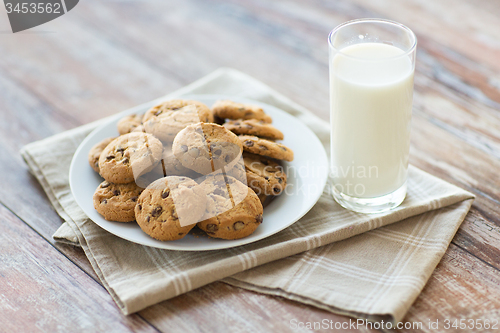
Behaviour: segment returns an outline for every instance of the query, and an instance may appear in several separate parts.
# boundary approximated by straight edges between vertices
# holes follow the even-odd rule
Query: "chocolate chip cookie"
[[[212,216],[196,224],[198,227],[207,233],[210,237],[226,239],[239,239],[248,236],[254,232],[263,220],[263,208],[258,196],[246,185],[231,177],[225,177],[225,181],[221,182],[220,176],[210,177],[201,184],[204,188],[207,194],[207,208],[204,217]]]
[[[212,111],[214,115],[219,118],[238,119],[255,119],[264,121],[266,123],[272,123],[272,118],[264,112],[262,108],[258,106],[246,104],[237,103],[232,101],[226,100],[220,100],[215,103],[212,107]]]
[[[272,195],[278,195],[282,193],[286,186],[287,177],[281,165],[266,157],[245,152],[244,151],[243,156],[246,171],[247,181],[247,185],[255,191],[257,195],[263,194],[267,196]]]
[[[143,114],[139,115],[133,114],[123,117],[117,124],[117,129],[120,135],[126,134],[131,132],[133,131],[140,126],[141,126],[142,122]]]
[[[173,153],[171,149],[163,147],[164,149],[161,162],[159,163],[150,171],[141,175],[135,179],[136,184],[142,187],[146,188],[150,184],[158,179],[168,176],[184,176],[192,179],[196,179],[202,176],[194,171],[183,166]]]
[[[163,155],[162,161],[162,165],[164,170],[165,176],[184,176],[193,179],[200,177],[202,175],[190,169],[183,166],[179,160],[178,160],[170,149],[165,149]]]
[[[160,162],[151,170],[138,175],[134,175],[135,181],[136,184],[141,187],[145,188],[149,186],[150,184],[159,179],[165,177],[165,174],[162,163]]]
[[[162,156],[163,147],[161,142],[150,134],[139,132],[133,132],[120,136],[107,145],[101,154],[99,160],[99,168],[101,176],[111,183],[123,184],[133,182],[139,176],[153,169],[159,162]]]
[[[205,211],[206,203],[205,191],[202,186],[198,185],[195,181],[185,177],[170,176],[157,180],[145,189],[139,197],[135,210],[135,217],[137,222],[143,231],[153,238],[163,241],[169,241],[183,238],[201,219]]]
[[[141,132],[146,133],[144,129],[144,127],[142,124],[138,126],[131,131],[132,132]]]
[[[239,119],[230,121],[223,124],[224,127],[236,134],[251,135],[269,139],[272,140],[283,140],[284,136],[282,132],[273,126],[261,120],[254,119],[250,119],[246,120]]]
[[[254,136],[240,135],[239,138],[242,142],[244,151],[259,155],[265,156],[281,160],[292,161],[293,159],[293,151],[289,148],[282,144],[281,144]]]
[[[164,102],[154,107],[147,111],[143,118],[143,125],[146,132],[152,134],[164,142],[172,142],[174,139],[177,133],[189,125],[201,122],[213,122],[213,116],[211,110],[204,104],[197,101],[176,99]]]
[[[189,126],[179,132],[174,141],[172,147],[174,155],[181,163],[185,167],[204,175],[211,173],[222,168],[230,169],[241,160],[242,145],[237,136],[222,126],[211,123],[197,123]]]
[[[121,222],[130,222],[135,220],[135,214],[134,210],[139,196],[144,189],[134,183],[122,184],[114,184],[107,181],[103,181],[96,190],[93,196],[93,201],[94,207],[97,211],[100,214],[107,220]]]
[[[91,148],[89,152],[88,158],[89,164],[92,168],[92,169],[98,173],[99,173],[99,158],[102,152],[110,142],[112,142],[115,138],[113,137],[111,138],[107,138],[98,143]]]

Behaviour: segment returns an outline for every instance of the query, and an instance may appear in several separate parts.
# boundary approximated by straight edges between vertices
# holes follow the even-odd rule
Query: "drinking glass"
[[[389,20],[373,19],[361,19],[344,23],[332,30],[328,38],[329,50],[330,90],[331,158],[331,187],[334,198],[343,207],[360,213],[375,213],[392,209],[400,205],[406,196],[410,138],[410,128],[413,94],[413,82],[417,41],[414,33],[404,25]]]

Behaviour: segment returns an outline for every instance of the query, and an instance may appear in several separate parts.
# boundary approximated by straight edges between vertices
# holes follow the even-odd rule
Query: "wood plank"
[[[469,319],[482,322],[495,320],[499,321],[500,315],[500,291],[498,287],[500,278],[497,270],[484,263],[457,246],[451,245],[426,285],[422,293],[410,309],[404,320],[410,322],[423,322],[423,330],[400,330],[400,332],[450,332],[454,331],[467,332],[492,332],[496,330],[466,329],[462,330],[444,329],[445,319],[452,321],[463,319],[469,324]],[[428,329],[429,318],[434,321],[439,320],[439,330]],[[500,321],[498,327],[500,328]]]
[[[472,208],[454,238],[452,242],[486,263],[494,267],[499,268],[498,258],[500,258],[500,227],[483,216],[480,211],[475,208]]]
[[[494,6],[483,7],[475,2],[445,0],[437,1],[413,0],[395,3],[387,0],[375,0],[371,1],[361,0],[354,0],[352,2],[375,12],[380,16],[403,22],[410,27],[418,34],[430,36],[437,42],[461,53],[479,63],[487,64],[498,71],[500,67],[498,60],[498,55],[500,51],[500,24],[498,17],[500,10],[498,3]]]
[[[145,7],[133,2],[117,4],[109,3],[95,14],[93,9],[96,4],[90,1],[77,12],[75,22],[92,23],[103,34],[123,46],[135,45],[134,50],[141,58],[182,74],[185,82],[190,82],[222,66],[232,67],[242,70],[271,85],[279,91],[287,94],[306,106],[315,106],[326,120],[328,113],[328,81],[326,64],[319,65],[308,56],[308,50],[301,46],[306,39],[290,37],[294,30],[286,31],[272,23],[259,20],[259,15],[246,12],[242,1],[237,5],[231,5],[223,1],[210,2],[190,0],[188,1],[175,0],[167,2],[151,2]],[[119,27],[109,24],[117,20],[133,21],[137,24]],[[319,53],[326,57],[326,44],[321,46]],[[137,15],[139,5],[144,15]],[[283,80],[284,77],[294,77],[294,80]],[[317,108],[320,102],[324,107]],[[189,25],[184,24],[189,19]],[[293,74],[289,69],[294,68]]]
[[[2,38],[0,49],[3,55],[0,60],[0,67],[9,72],[9,77],[30,90],[41,101],[50,105],[50,109],[42,112],[53,113],[56,119],[63,116],[75,119],[81,124],[92,121],[164,95],[172,89],[180,87],[177,79],[170,73],[166,73],[154,64],[137,57],[132,51],[133,47],[124,48],[94,29],[92,24],[74,24],[71,16],[85,6],[85,3],[80,3],[77,10],[73,11],[63,18],[49,22],[39,29],[51,30],[55,33],[39,34],[34,33],[9,35]],[[75,124],[66,124],[66,129],[71,128]],[[4,15],[4,7],[0,7],[0,14]],[[98,7],[103,4],[95,3]]]
[[[4,186],[0,187],[0,202],[8,207],[24,220],[29,222],[31,227],[61,250],[72,261],[85,268],[86,272],[97,278],[83,252],[71,246],[53,243],[52,235],[61,224],[62,220],[53,209],[40,184],[29,172],[18,151],[25,144],[56,133],[76,124],[74,119],[53,113],[47,104],[8,77],[7,73],[0,69],[0,88],[2,95],[0,106],[3,121],[0,125],[0,183]]]
[[[239,333],[254,332],[311,332],[311,330],[299,328],[294,328],[293,324],[322,322],[322,320],[342,323],[350,321],[349,317],[337,315],[329,312],[283,298],[264,295],[231,286],[220,282],[217,282],[164,302],[140,312],[140,315],[161,330],[165,332]],[[344,332],[380,332],[376,330],[362,327],[358,329],[348,329]],[[317,331],[332,331],[330,330],[313,330]]]
[[[156,332],[154,328],[137,315],[123,316],[109,296],[106,290],[72,263],[3,206],[0,206],[0,320],[3,332],[73,332],[77,331],[124,332]]]

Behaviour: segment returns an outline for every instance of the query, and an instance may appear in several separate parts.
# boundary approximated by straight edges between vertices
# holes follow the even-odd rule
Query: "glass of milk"
[[[343,207],[360,213],[375,213],[393,209],[402,203],[406,195],[410,139],[410,127],[413,93],[413,82],[417,41],[414,33],[408,28],[396,22],[378,19],[362,19],[347,22],[335,28],[329,36],[330,100],[331,148],[331,187],[335,200]]]

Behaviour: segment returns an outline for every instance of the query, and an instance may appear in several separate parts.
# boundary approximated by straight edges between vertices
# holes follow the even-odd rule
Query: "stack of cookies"
[[[238,135],[244,150],[243,156],[246,172],[248,186],[253,189],[263,202],[276,196],[281,194],[285,188],[287,177],[280,163],[281,160],[289,161],[293,161],[293,151],[284,145],[275,141],[279,140],[283,140],[284,136],[282,132],[272,125],[272,118],[264,112],[262,108],[256,106],[243,104],[225,100],[216,102],[212,107],[212,111],[215,119],[223,119],[228,121],[221,123],[224,127]]]
[[[283,134],[270,124],[272,120],[261,108],[227,101],[219,101],[210,109],[201,102],[188,100],[170,100],[155,106],[142,115],[130,115],[120,120],[117,125],[120,136],[116,138],[108,138],[95,145],[89,153],[89,165],[105,179],[95,191],[93,199],[95,208],[106,220],[120,222],[137,222],[141,229],[153,238],[164,241],[181,239],[196,226],[212,237],[226,239],[238,239],[252,234],[263,220],[263,208],[262,203],[265,199],[282,193],[286,185],[286,176],[278,160],[293,160],[293,151],[275,141],[283,139]]]

